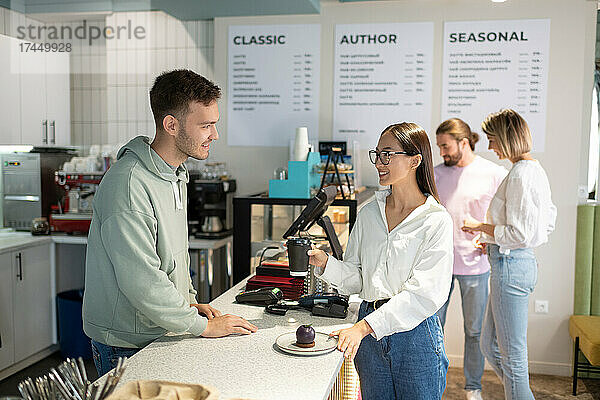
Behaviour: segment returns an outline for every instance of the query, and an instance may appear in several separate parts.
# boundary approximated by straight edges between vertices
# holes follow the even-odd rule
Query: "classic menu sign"
[[[532,134],[534,151],[541,153],[544,149],[544,143],[546,120],[546,95],[547,89],[550,23],[550,19],[538,19],[534,20],[508,20],[486,21],[446,22],[444,32],[442,120],[455,117],[460,118],[467,122],[474,131],[478,131],[485,116],[502,108],[512,108],[524,117],[528,124]],[[484,134],[476,149],[482,151],[487,148],[487,140]]]
[[[336,25],[335,34],[334,89],[334,138],[338,140],[359,141],[361,148],[374,148],[381,131],[390,124],[403,121],[416,122],[428,131],[430,127],[432,77],[433,23],[401,23]]]
[[[288,146],[290,139],[294,138],[296,126],[308,126],[309,137],[317,139],[318,135],[319,64],[320,56],[320,25],[310,25],[270,25],[230,26],[228,37],[228,89],[227,93],[228,105],[228,144],[235,146]]]

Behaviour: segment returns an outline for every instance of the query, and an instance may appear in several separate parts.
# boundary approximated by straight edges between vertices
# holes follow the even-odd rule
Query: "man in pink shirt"
[[[454,286],[455,279],[459,284],[461,293],[465,339],[463,368],[466,381],[465,387],[467,400],[481,400],[481,382],[484,366],[484,359],[479,346],[479,341],[488,294],[488,283],[490,267],[488,260],[483,253],[476,236],[460,230],[464,222],[469,219],[484,220],[490,202],[501,182],[507,174],[507,170],[500,166],[477,155],[473,152],[480,135],[471,131],[469,126],[464,121],[455,118],[443,122],[436,131],[436,141],[444,162],[434,168],[436,184],[440,200],[452,217],[454,224],[454,267],[449,299]],[[448,300],[438,312],[442,325],[445,324]]]

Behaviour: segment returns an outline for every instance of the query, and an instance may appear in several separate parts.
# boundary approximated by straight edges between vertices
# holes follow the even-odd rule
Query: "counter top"
[[[54,243],[65,244],[83,244],[87,245],[87,236],[79,235],[71,235],[64,233],[52,233],[51,236]]]
[[[275,345],[276,338],[283,333],[294,332],[300,324],[311,323],[316,331],[327,333],[337,329],[349,327],[356,320],[358,303],[351,303],[347,319],[314,317],[306,310],[290,310],[285,317],[264,313],[264,308],[234,303],[234,297],[245,286],[245,279],[213,301],[211,305],[223,312],[242,316],[257,326],[259,332],[246,336],[231,336],[223,338],[204,338],[187,335],[169,335],[155,341],[131,358],[120,383],[141,379],[174,381],[209,385],[217,389],[221,399],[241,398],[266,400],[327,399],[343,361],[343,354],[336,350],[328,354],[316,356],[294,356],[281,352]]]
[[[217,249],[226,245],[227,243],[232,242],[232,235],[223,238],[211,240],[207,239],[198,239],[190,237],[189,240],[189,249]],[[62,233],[54,233],[51,235],[53,242],[61,244],[87,244],[87,236],[71,235],[66,234]]]
[[[52,242],[60,244],[74,244],[87,245],[87,236],[77,235],[71,235],[63,233],[54,233],[50,235],[34,236],[27,232],[0,232],[0,253],[13,250],[17,248],[21,248],[36,243]],[[217,249],[224,246],[228,243],[232,243],[232,235],[223,238],[211,240],[209,239],[197,239],[190,236],[189,243],[189,249]]]
[[[43,244],[52,242],[52,238],[49,236],[34,236],[27,232],[2,232],[0,235],[0,253],[3,253],[26,247],[33,245]]]

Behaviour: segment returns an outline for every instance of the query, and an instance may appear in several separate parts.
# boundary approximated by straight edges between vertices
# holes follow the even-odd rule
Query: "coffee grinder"
[[[188,185],[188,220],[189,234],[197,238],[206,239],[220,239],[233,234],[233,200],[236,190],[236,181],[233,179],[205,179],[200,173],[190,173],[190,179]]]

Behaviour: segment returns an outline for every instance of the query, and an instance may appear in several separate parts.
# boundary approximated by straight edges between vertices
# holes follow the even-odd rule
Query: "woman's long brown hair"
[[[435,182],[434,175],[432,153],[429,139],[424,129],[415,123],[403,122],[402,123],[390,125],[383,131],[381,135],[388,133],[392,134],[398,141],[403,150],[407,152],[411,155],[421,154],[422,160],[416,171],[416,178],[418,186],[422,193],[431,195],[439,202],[440,202]]]

